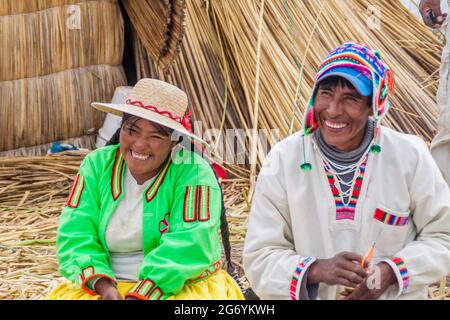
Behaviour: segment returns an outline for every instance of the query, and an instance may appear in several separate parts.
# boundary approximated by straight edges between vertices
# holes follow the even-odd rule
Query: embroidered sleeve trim
[[[91,279],[95,278],[100,278],[104,277],[110,279],[114,284],[116,283],[115,279],[114,279],[107,275],[103,274],[96,274],[94,270],[94,267],[90,266],[91,267],[84,268],[79,276],[79,281],[81,285],[82,289],[91,295],[93,295],[94,296],[98,294],[93,290],[95,288],[89,288],[88,284]]]
[[[184,202],[183,217],[185,222],[191,222],[196,221],[195,201],[196,191],[197,187],[193,187],[187,186],[186,189],[185,197]]]
[[[83,190],[84,190],[84,177],[78,174],[76,178],[73,186],[68,198],[66,205],[67,205],[72,208],[77,208],[79,204]]]
[[[391,259],[393,263],[394,262],[398,269],[401,279],[401,281],[399,281],[401,285],[400,291],[403,293],[406,291],[409,285],[409,273],[407,268],[404,262],[401,258],[397,257],[391,258]]]
[[[155,283],[149,279],[145,279],[140,281],[128,292],[126,296],[132,296],[142,300],[160,300],[163,295],[163,293],[159,287],[155,287]]]
[[[197,282],[201,280],[205,280],[207,278],[211,276],[217,272],[222,268],[222,264],[220,259],[212,264],[206,269],[197,277],[192,279],[190,279],[185,283],[193,283]]]
[[[309,256],[301,259],[300,262],[294,272],[290,287],[290,295],[292,300],[299,300],[301,283],[302,283],[304,274],[305,274],[306,269],[317,259],[314,257]]]
[[[197,220],[200,221],[208,221],[210,218],[210,188],[207,186],[187,186],[184,200],[183,213],[183,217],[185,222],[193,222]]]
[[[122,192],[122,185],[125,161],[124,160],[121,152],[119,147],[116,152],[115,161],[113,167],[111,182],[111,188],[112,196],[115,202],[117,200]]]
[[[409,217],[404,217],[398,216],[392,213],[387,212],[378,208],[375,211],[374,218],[379,221],[389,225],[398,226],[403,226],[408,224],[409,222]]]
[[[198,211],[199,212],[198,217],[199,217],[199,221],[206,221],[210,219],[209,204],[209,187],[205,186],[200,186],[199,189],[199,193],[200,195]]]

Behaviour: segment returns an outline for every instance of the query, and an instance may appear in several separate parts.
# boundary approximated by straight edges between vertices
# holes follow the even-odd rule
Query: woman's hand
[[[354,288],[361,284],[367,276],[367,272],[360,265],[363,257],[358,254],[351,252],[342,252],[329,259],[317,259],[309,268],[308,276],[307,280],[308,284],[314,284],[325,283],[329,285],[341,285]]]
[[[123,299],[119,292],[110,279],[103,277],[96,282],[94,286],[95,291],[102,297],[102,300],[123,300]]]
[[[378,264],[373,268],[378,268],[379,272],[374,273],[373,277],[379,276],[379,287],[369,289],[367,285],[368,282],[366,278],[360,285],[359,284],[351,294],[342,300],[375,300],[379,298],[389,287],[397,282],[395,274],[392,268],[387,264],[387,263],[383,262]]]

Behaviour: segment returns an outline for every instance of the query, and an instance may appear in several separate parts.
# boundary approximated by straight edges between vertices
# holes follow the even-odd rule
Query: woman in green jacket
[[[69,280],[60,285],[49,294],[48,299],[154,299],[243,299],[242,294],[233,278],[221,268],[221,248],[219,234],[221,210],[221,189],[209,164],[198,155],[178,146],[179,137],[183,136],[202,141],[191,132],[189,117],[184,115],[187,109],[187,97],[183,91],[167,83],[154,79],[142,79],[134,87],[126,104],[92,103],[97,109],[123,116],[119,143],[95,150],[84,159],[66,205],[61,215],[57,238],[57,255],[60,273]]]

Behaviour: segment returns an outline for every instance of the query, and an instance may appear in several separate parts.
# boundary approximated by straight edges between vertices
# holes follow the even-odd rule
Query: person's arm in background
[[[440,169],[448,185],[450,185],[450,123],[449,92],[448,87],[449,79],[448,75],[449,71],[450,55],[450,47],[448,42],[450,30],[449,25],[446,29],[446,33],[447,43],[443,49],[439,73],[439,86],[436,99],[438,110],[439,108],[438,129],[431,143],[431,152],[435,161]],[[426,25],[432,28],[441,28],[448,14],[441,12],[441,4],[440,0],[421,0],[419,6],[419,10]],[[430,19],[430,11],[435,20],[434,24]]]
[[[441,7],[440,0],[421,0],[419,6],[419,10],[425,24],[432,28],[440,28],[445,20],[447,14],[441,12]],[[430,20],[431,15],[430,14],[430,10],[433,17],[434,17],[434,21]]]

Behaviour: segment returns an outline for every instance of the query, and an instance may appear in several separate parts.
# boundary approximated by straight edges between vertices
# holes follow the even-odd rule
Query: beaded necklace
[[[356,204],[359,198],[363,181],[369,152],[374,142],[373,139],[360,159],[360,160],[354,163],[347,165],[342,165],[335,162],[330,159],[316,146],[317,149],[322,158],[324,168],[331,191],[332,192],[336,207],[336,220],[341,220],[348,219],[353,220],[354,218]],[[349,181],[344,181],[342,178],[343,175],[354,172],[353,178]],[[347,190],[343,193],[341,185],[347,186]]]

